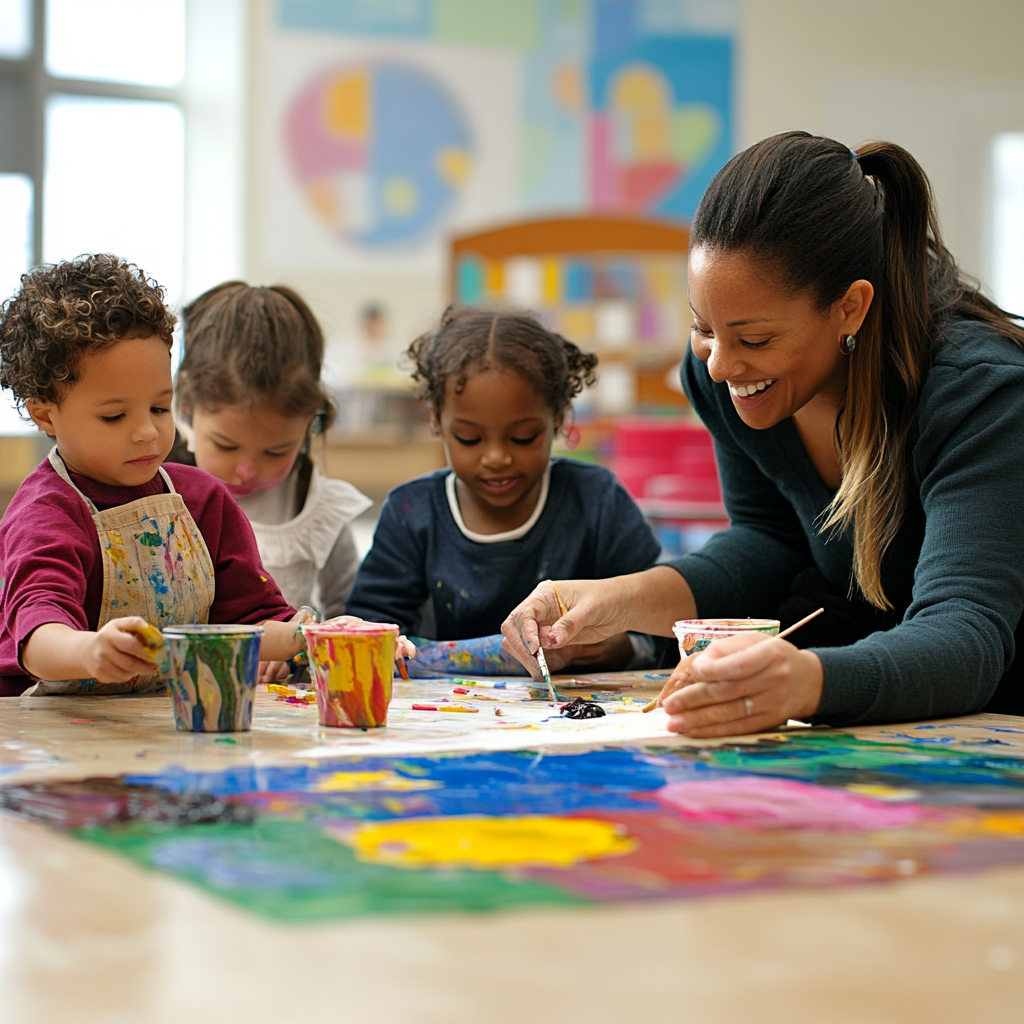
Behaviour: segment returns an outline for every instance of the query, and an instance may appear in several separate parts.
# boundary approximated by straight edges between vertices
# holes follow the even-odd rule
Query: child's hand
[[[159,667],[145,656],[146,649],[134,631],[138,631],[147,625],[146,620],[140,617],[124,617],[111,620],[90,638],[85,645],[82,658],[86,676],[102,683],[125,682],[139,675],[149,675]]]
[[[404,635],[400,635],[396,642],[395,657],[415,658],[417,654],[417,649],[413,643]],[[358,623],[366,621],[359,617],[346,615],[343,615],[325,620],[325,624],[342,624]]]
[[[288,660],[261,661],[258,673],[258,682],[262,684],[278,682],[288,677],[293,669],[293,664]],[[316,616],[305,606],[300,609],[288,620],[288,624],[294,624],[300,644],[299,650],[301,651],[303,639],[297,628],[306,622],[315,621]]]

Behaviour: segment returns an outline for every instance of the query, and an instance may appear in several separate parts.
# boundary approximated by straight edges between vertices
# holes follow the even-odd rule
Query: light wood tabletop
[[[369,1021],[379,1024],[458,1024],[634,1021],[713,1024],[746,1021],[828,1024],[1017,1021],[1024,1010],[1024,867],[932,874],[866,885],[792,886],[698,898],[595,903],[587,906],[526,906],[491,912],[371,915],[303,923],[275,921],[34,819],[0,811],[0,1020],[14,1024],[115,1024]],[[252,733],[224,736],[175,733],[168,697],[0,699],[0,783],[9,788],[87,778],[151,774],[172,767],[200,771],[346,761],[375,751],[344,752],[334,731],[318,728],[315,708],[284,703],[260,691]],[[1024,753],[1024,730],[1020,719],[979,716],[947,723],[852,730],[860,741],[905,746],[907,758],[967,755],[1000,771]],[[399,733],[421,683],[399,687],[394,727]],[[469,715],[449,715],[464,732],[441,739],[440,747],[464,745]],[[605,734],[579,734],[579,749],[606,742]],[[646,688],[638,685],[623,702],[643,700]],[[687,744],[663,734],[658,749]],[[654,742],[630,735],[623,742]],[[492,737],[480,749],[497,749]]]

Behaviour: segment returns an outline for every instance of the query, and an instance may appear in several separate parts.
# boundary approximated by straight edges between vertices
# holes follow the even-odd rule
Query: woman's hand
[[[563,655],[548,657],[549,668],[560,669],[581,652],[578,648],[599,644],[626,630],[621,624],[623,605],[620,577],[607,580],[557,581],[558,591],[566,608],[564,615],[560,610],[553,583],[549,580],[539,584],[529,596],[509,614],[502,626],[503,646],[532,673],[539,672],[534,656],[540,645],[546,652],[566,648]]]
[[[787,641],[763,635],[744,634],[715,641],[703,652],[688,659],[680,667],[689,677],[689,682],[670,694],[662,704],[669,715],[668,730],[696,738],[747,734],[784,725],[790,718],[805,719],[814,714],[820,704],[823,681],[823,669],[819,658],[811,652],[798,649]]]
[[[665,636],[672,636],[672,623],[679,618],[696,618],[696,608],[692,592],[683,577],[669,566],[656,566],[642,572],[600,580],[557,581],[557,587],[566,611],[561,614],[552,581],[544,581],[519,605],[512,611],[502,625],[503,646],[532,673],[538,668],[534,655],[540,645],[546,652],[570,646],[596,644],[629,630]]]
[[[633,656],[633,649],[628,633],[619,633],[607,639],[593,644],[578,644],[551,651],[546,657],[549,668],[552,672],[571,670],[582,673],[600,671],[617,671],[628,665]]]

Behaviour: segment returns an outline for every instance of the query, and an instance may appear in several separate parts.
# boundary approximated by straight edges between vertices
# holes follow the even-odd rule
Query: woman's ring
[[[753,703],[752,699],[748,697],[744,697],[744,705],[746,716],[748,717],[752,716],[754,712]]]

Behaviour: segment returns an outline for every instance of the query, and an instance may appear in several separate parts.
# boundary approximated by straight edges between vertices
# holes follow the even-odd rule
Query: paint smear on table
[[[453,641],[436,641],[419,638],[411,638],[418,651],[416,658],[408,661],[407,666],[410,678],[443,678],[457,676],[528,676],[527,671],[512,655],[503,650],[501,634],[491,636]]]
[[[216,772],[169,768],[156,774],[0,788],[0,806],[65,831],[273,920],[331,920],[371,914],[491,911],[527,905],[576,905],[618,900],[695,898],[770,889],[893,882],[910,876],[979,871],[1024,864],[1024,757],[960,747],[863,740],[841,733],[804,733],[706,748],[601,749],[567,755],[537,751],[355,758],[342,764],[309,761],[281,767],[241,763]]]

